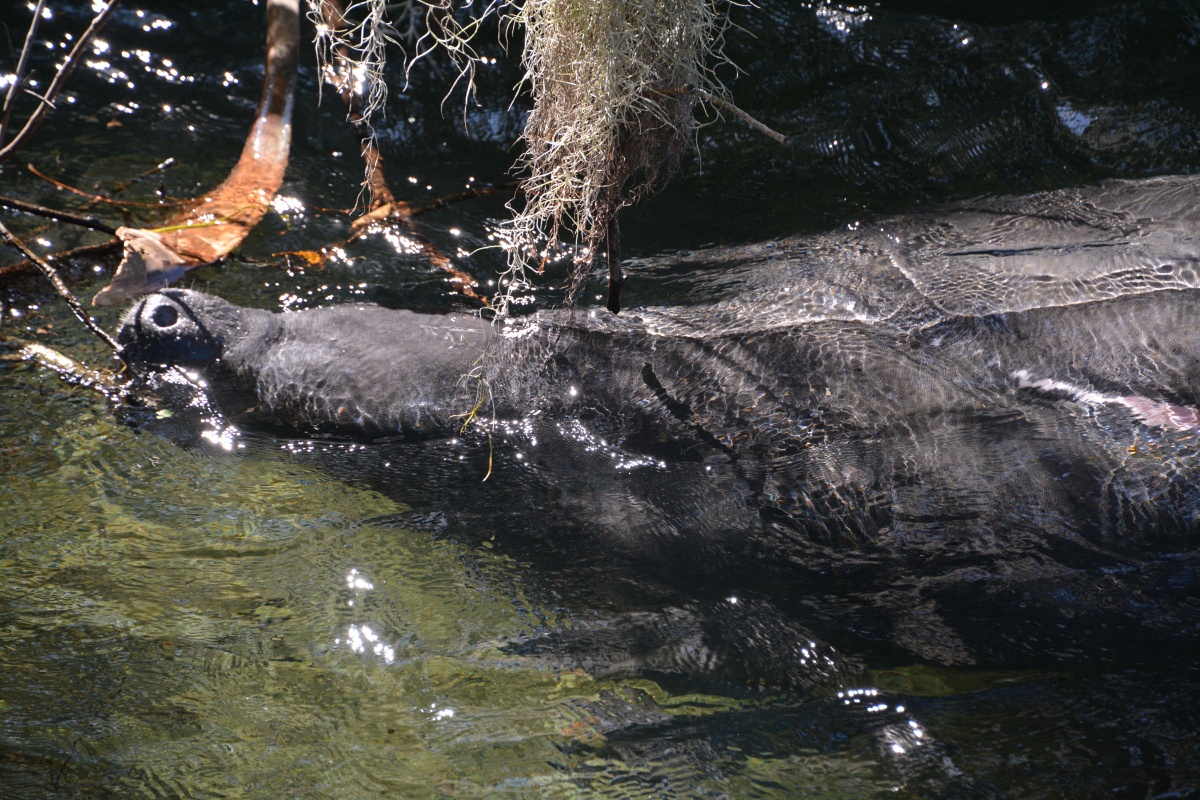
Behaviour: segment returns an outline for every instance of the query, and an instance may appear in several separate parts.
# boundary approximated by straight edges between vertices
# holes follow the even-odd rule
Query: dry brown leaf
[[[152,231],[125,227],[117,228],[116,234],[123,244],[123,257],[117,272],[109,285],[101,289],[93,299],[93,304],[99,306],[115,305],[126,302],[141,294],[165,287],[182,276],[187,269],[202,263],[192,259],[186,259],[163,241],[160,235]]]
[[[268,27],[265,77],[256,116],[237,164],[224,182],[156,230],[124,229],[125,256],[112,282],[93,297],[94,306],[114,305],[169,284],[190,268],[219,260],[236,248],[265,215],[283,179],[288,160],[299,40],[299,0],[269,0],[267,5]]]
[[[318,252],[311,250],[300,250],[296,251],[284,251],[271,254],[274,256],[294,256],[300,258],[310,266],[318,267],[324,264],[325,256]]]

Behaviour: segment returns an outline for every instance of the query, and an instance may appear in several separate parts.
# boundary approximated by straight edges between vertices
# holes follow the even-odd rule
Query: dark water
[[[1017,623],[998,618],[987,588],[937,595],[940,606],[913,604],[916,566],[894,581],[874,573],[868,599],[853,570],[782,589],[745,572],[686,583],[520,544],[569,538],[575,519],[541,513],[534,498],[504,496],[436,460],[394,471],[384,450],[247,435],[233,451],[192,442],[168,419],[131,429],[95,395],[27,362],[0,362],[0,797],[877,797],[1193,797],[1200,791],[1198,624],[1195,539],[1180,538],[1138,562],[1141,584],[1099,567],[1056,604],[1039,595]],[[1107,178],[1193,173],[1200,164],[1200,5],[1182,2],[1025,4],[902,2],[857,6],[765,2],[737,12],[726,49],[745,74],[730,85],[742,106],[799,141],[788,151],[731,121],[702,128],[700,153],[666,191],[623,216],[625,249],[636,258],[626,302],[671,304],[719,299],[735,281],[714,258],[672,258],[675,251],[841,229],[880,214],[925,210],[965,198],[1085,185]],[[78,71],[33,145],[0,170],[0,193],[78,211],[86,202],[28,173],[25,163],[85,191],[107,190],[173,156],[178,164],[121,194],[144,204],[213,186],[237,157],[261,79],[262,8],[232,3],[126,5],[100,37],[109,46]],[[383,236],[356,243],[320,269],[280,254],[345,240],[360,173],[355,143],[330,96],[318,107],[311,58],[303,63],[293,157],[282,193],[299,203],[268,218],[227,265],[192,272],[189,284],[253,306],[292,309],[365,298],[404,308],[445,309],[462,303],[442,275]],[[445,67],[420,68],[408,90],[396,82],[380,132],[392,188],[416,205],[478,185],[503,184],[522,113],[506,96],[515,74],[501,62],[482,76],[478,105],[441,104]],[[0,334],[42,341],[98,366],[106,359],[34,279],[0,284]],[[452,205],[419,217],[422,231],[447,253],[483,247],[507,194]],[[6,211],[5,223],[47,252],[102,238]],[[41,36],[54,44],[85,24],[87,4],[56,4]],[[67,280],[89,297],[111,273],[111,260],[77,262]],[[485,285],[502,261],[487,249],[457,261]],[[153,208],[90,208],[112,222],[151,223]],[[0,18],[19,43],[28,12],[9,5]],[[554,304],[562,277],[551,273],[538,301]],[[797,644],[804,650],[780,673],[775,656]],[[1011,519],[1014,533],[1037,528],[1037,519]],[[873,605],[895,612],[886,631]],[[1083,607],[1123,611],[1074,616]]]

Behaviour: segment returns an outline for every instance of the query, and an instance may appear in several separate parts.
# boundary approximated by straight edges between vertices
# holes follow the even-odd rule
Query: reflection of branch
[[[9,144],[0,146],[0,163],[2,163],[28,141],[40,124],[48,108],[52,107],[53,100],[61,89],[92,37],[105,23],[118,4],[119,0],[109,0],[108,4],[98,13],[89,26],[79,38],[64,62],[58,68],[54,77],[38,105],[21,129]],[[5,123],[11,111],[11,101],[14,96],[10,87],[10,97],[6,99]],[[37,8],[39,14],[43,3],[39,2]],[[18,74],[15,80],[19,83],[22,75]],[[23,50],[22,59],[26,58]]]
[[[6,243],[18,250],[35,264],[84,325],[116,352],[119,348],[116,341],[93,320],[63,282],[54,268],[9,231],[4,225],[0,222],[0,238]]]

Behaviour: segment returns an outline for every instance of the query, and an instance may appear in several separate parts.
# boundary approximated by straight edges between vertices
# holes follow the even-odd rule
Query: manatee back
[[[698,292],[719,291],[725,298],[714,305],[655,310],[649,323],[666,332],[746,333],[827,320],[853,321],[904,331],[931,325],[949,317],[986,315],[1079,304],[1164,290],[1200,287],[1200,176],[1176,176],[1137,181],[1114,181],[1095,187],[1048,192],[1014,198],[978,199],[946,210],[853,224],[850,229],[759,244],[697,252],[672,259],[673,271],[690,268],[700,276]]]
[[[337,430],[375,435],[426,435],[445,432],[451,425],[451,416],[471,410],[475,387],[468,378],[488,338],[487,324],[466,315],[430,315],[366,305],[349,305],[277,315],[277,327],[267,346],[236,354],[239,368],[255,376],[258,396],[275,415],[299,428],[321,431]]]

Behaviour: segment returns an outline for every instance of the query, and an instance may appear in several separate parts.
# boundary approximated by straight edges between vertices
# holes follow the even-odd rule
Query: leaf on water
[[[165,287],[182,276],[188,268],[199,265],[199,261],[182,256],[164,242],[160,235],[151,231],[121,226],[116,233],[123,243],[123,258],[110,284],[99,291],[92,300],[94,306],[106,306],[122,304],[141,294]]]
[[[238,161],[225,181],[155,231],[129,228],[117,229],[124,246],[124,257],[112,282],[93,297],[94,306],[119,305],[138,295],[169,285],[188,269],[219,260],[239,245],[266,213],[282,181],[289,157],[292,107],[296,79],[299,38],[297,0],[282,0],[268,4],[266,73],[256,115]]]

